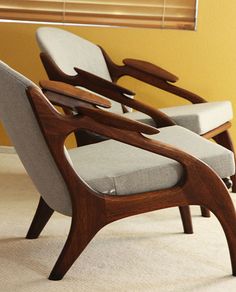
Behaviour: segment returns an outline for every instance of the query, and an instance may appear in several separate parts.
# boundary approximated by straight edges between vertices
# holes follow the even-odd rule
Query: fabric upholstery
[[[56,28],[48,27],[42,27],[37,30],[36,35],[37,41],[39,45],[42,52],[48,53],[55,62],[60,69],[65,73],[72,76],[77,75],[73,67],[77,67],[88,72],[96,75],[109,81],[112,81],[104,58],[101,49],[96,45],[76,35],[64,30]],[[120,104],[112,100],[112,111],[118,113],[122,113],[122,108]]]
[[[71,213],[71,203],[69,193],[62,177],[46,144],[33,112],[25,91],[28,86],[37,86],[17,72],[12,69],[2,62],[0,62],[0,119],[3,123],[5,128],[11,139],[22,162],[26,170],[33,181],[39,192],[50,207],[55,210],[63,214],[70,215]]]
[[[180,106],[165,108],[160,108],[159,110],[166,114],[174,120],[176,124],[184,127],[196,133],[201,135],[206,133],[210,131],[231,120],[233,117],[232,105],[231,105],[230,101],[221,101],[219,102],[212,102],[197,104],[192,104]],[[129,118],[136,120],[155,126],[155,122],[151,118],[145,114],[140,112],[132,112],[124,114]]]
[[[116,194],[120,195],[151,191],[171,187],[175,185],[181,177],[183,170],[181,165],[177,162],[171,159],[158,155],[112,140],[109,140],[95,144],[81,147],[69,150],[69,154],[77,172],[93,189],[102,193]],[[179,126],[161,128],[159,134],[151,136],[151,138],[173,145],[201,159],[218,173],[219,176],[223,178],[234,174],[235,170],[234,157],[232,152],[199,136],[192,132]]]
[[[220,101],[218,102],[210,102],[198,104],[194,104],[165,108],[161,108],[160,110],[169,116],[179,125],[185,127],[194,132],[201,135],[210,131],[231,120],[233,116],[232,106],[230,101]]]

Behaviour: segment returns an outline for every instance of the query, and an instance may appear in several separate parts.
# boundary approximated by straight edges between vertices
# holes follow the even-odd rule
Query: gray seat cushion
[[[180,106],[165,108],[160,108],[159,110],[166,114],[171,118],[179,125],[184,127],[198,134],[202,135],[214,129],[231,120],[233,117],[232,104],[228,101],[221,101],[219,102],[212,102],[196,104],[192,104]],[[155,126],[154,121],[148,116],[140,112],[133,112],[129,113],[125,113],[127,117],[132,119],[141,121],[148,124]]]
[[[69,154],[73,163],[75,169],[80,176],[87,182],[90,187],[99,192],[117,195],[131,194],[164,189],[176,185],[181,177],[183,170],[181,165],[177,162],[171,159],[125,144],[113,140],[109,140],[95,144],[69,150]],[[221,178],[233,175],[235,170],[233,153],[219,145],[209,141],[180,126],[173,126],[171,127],[161,128],[159,134],[151,136],[152,138],[175,146],[201,159],[216,171]]]

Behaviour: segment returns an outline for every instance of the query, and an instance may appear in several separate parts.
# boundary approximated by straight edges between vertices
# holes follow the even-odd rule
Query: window
[[[50,22],[54,22],[70,24],[81,24],[104,25],[138,27],[163,28],[186,29],[194,30],[196,25],[197,0],[73,0],[41,0],[9,1],[0,0],[0,19],[23,21]]]

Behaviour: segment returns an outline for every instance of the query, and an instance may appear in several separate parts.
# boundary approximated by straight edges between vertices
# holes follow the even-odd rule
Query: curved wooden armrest
[[[80,77],[87,82],[91,83],[90,88],[91,90],[95,90],[96,92],[105,96],[110,99],[120,103],[131,108],[144,113],[151,117],[155,122],[158,127],[174,125],[175,123],[166,115],[160,111],[144,103],[129,97],[136,95],[133,92],[112,82],[106,80],[102,78],[77,68],[74,68],[78,74],[77,79],[79,84],[81,81]],[[83,80],[81,86],[85,86]]]
[[[110,108],[112,106],[111,105],[110,101],[106,99],[94,94],[75,87],[71,85],[62,82],[56,81],[45,80],[41,80],[39,83],[42,89],[45,90],[56,93],[60,95],[66,96],[74,99],[88,103],[93,105],[102,107],[106,108]],[[54,99],[56,99],[55,96],[54,94]],[[60,103],[60,100],[57,101]]]
[[[74,86],[81,86],[109,98],[122,104],[144,113],[150,116],[155,122],[159,127],[166,126],[175,124],[168,116],[162,113],[156,109],[148,105],[136,100],[128,97],[130,96],[134,96],[135,94],[127,89],[117,85],[113,82],[110,82],[95,75],[82,70],[77,68],[74,68],[78,75],[72,76],[68,75],[62,72],[49,55],[45,53],[41,53],[40,56],[49,77],[51,79],[65,82]],[[158,86],[164,90],[170,91],[166,87],[171,85],[166,82],[151,75],[146,74],[125,66],[119,66],[113,63],[103,49],[102,50],[111,75],[114,81],[115,80],[124,75],[130,75],[138,79],[148,83],[154,86]],[[179,95],[186,98],[186,99],[190,99],[188,92],[181,93],[180,91]],[[191,96],[191,102],[202,102],[202,99],[199,99]],[[135,72],[140,74],[133,75]]]
[[[76,67],[74,67],[74,69],[78,74],[78,78],[82,78],[81,77],[88,79],[89,82],[92,82],[101,87],[106,87],[106,88],[116,92],[120,93],[125,96],[129,98],[129,96],[134,96],[135,94],[135,93],[125,88],[107,80],[93,74],[83,70]]]
[[[136,60],[130,59],[126,59],[123,61],[125,65],[120,66],[114,63],[107,53],[100,47],[102,51],[111,76],[113,81],[113,82],[117,82],[120,77],[127,75],[151,85],[162,90],[166,91],[183,98],[193,103],[203,103],[207,101],[200,96],[194,93],[177,86],[168,82],[169,81],[173,83],[179,79],[176,76],[170,73],[165,70],[147,62]]]
[[[134,120],[129,119],[111,112],[104,111],[100,109],[84,107],[85,106],[80,106],[77,110],[79,113],[92,118],[94,120],[102,124],[111,126],[116,128],[128,130],[150,135],[159,133],[159,130],[156,128]]]
[[[189,172],[194,172],[197,165],[201,167],[203,170],[210,171],[210,168],[208,167],[198,159],[175,147],[156,140],[152,140],[139,133],[152,134],[160,133],[157,129],[147,125],[121,117],[99,109],[80,108],[81,114],[83,111],[84,116],[62,116],[44,97],[37,87],[29,86],[26,90],[28,97],[46,137],[47,140],[53,132],[52,139],[53,143],[57,143],[58,140],[62,145],[61,149],[65,152],[63,147],[65,138],[72,132],[76,130],[83,129],[94,132],[112,139],[158,154],[162,155],[175,160],[179,162],[187,168]],[[57,135],[54,134],[56,130]]]
[[[173,82],[173,83],[179,80],[179,78],[171,73],[160,67],[149,62],[140,60],[127,58],[123,60],[123,63],[127,66],[131,67],[135,69],[154,76],[158,78],[162,79],[166,81]]]

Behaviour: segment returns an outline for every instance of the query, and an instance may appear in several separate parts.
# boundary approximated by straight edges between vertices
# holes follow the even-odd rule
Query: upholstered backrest
[[[50,56],[61,70],[68,75],[72,75],[72,76],[76,74],[74,67],[77,67],[81,69],[105,79],[111,82],[111,78],[102,52],[100,48],[96,45],[74,34],[64,30],[56,28],[48,27],[42,27],[37,30],[36,34],[36,38],[40,47],[41,51],[46,53],[50,55]],[[122,109],[120,104],[116,102],[112,101],[112,111],[118,113],[122,113]]]
[[[42,134],[35,116],[26,94],[26,88],[29,86],[37,86],[22,75],[15,71],[4,63],[0,61],[0,120],[4,125],[26,170],[33,181],[39,192],[44,199],[51,208],[66,215],[71,215],[71,205],[70,196],[63,178],[56,165]]]

